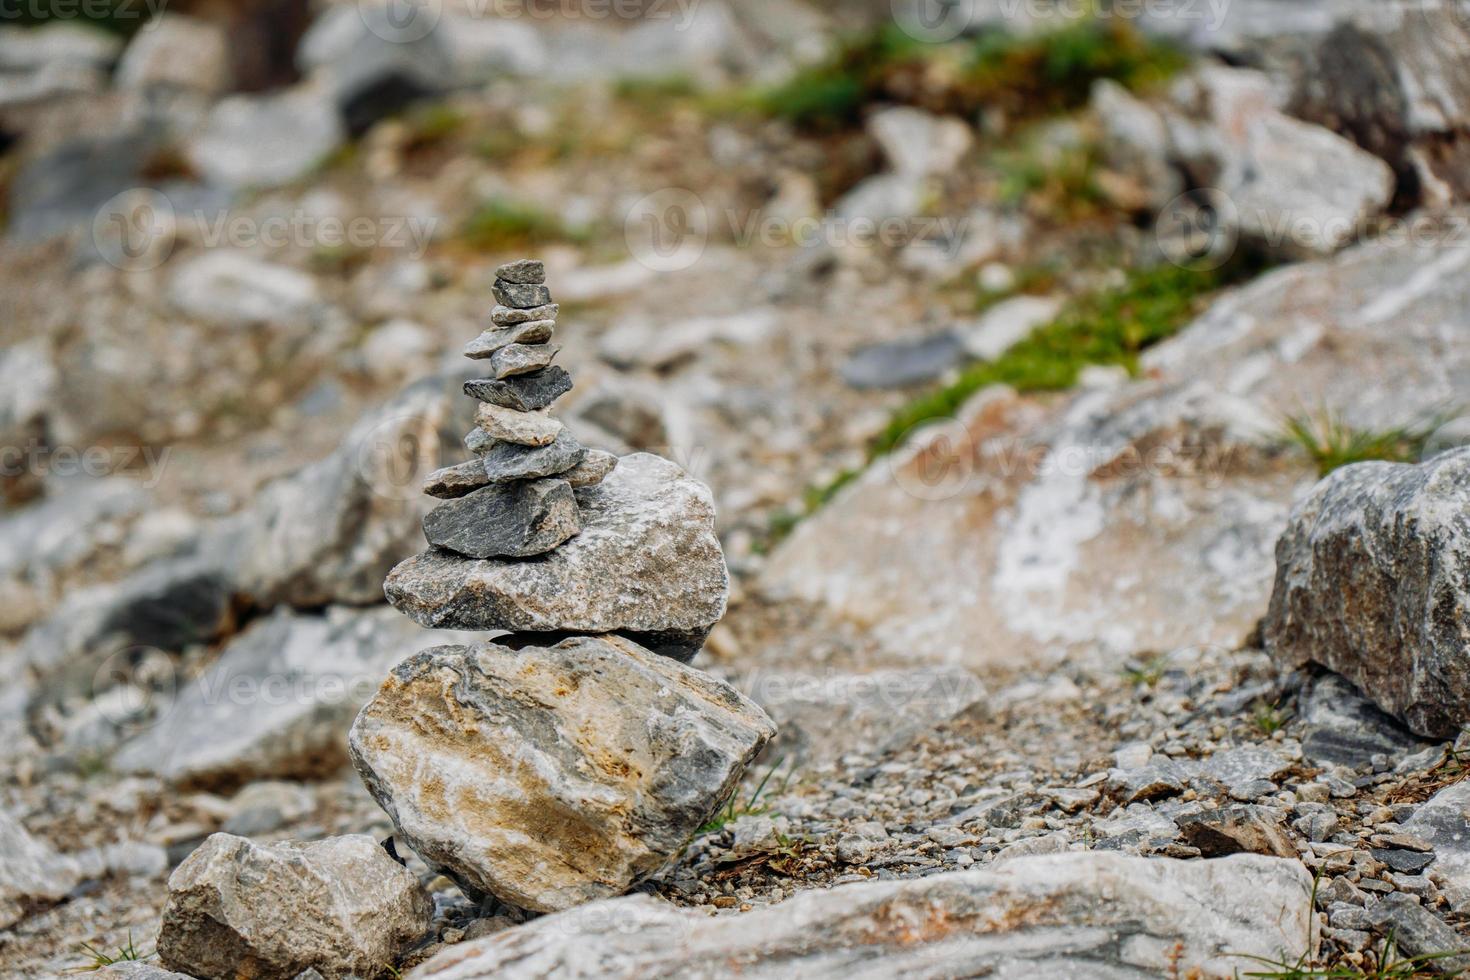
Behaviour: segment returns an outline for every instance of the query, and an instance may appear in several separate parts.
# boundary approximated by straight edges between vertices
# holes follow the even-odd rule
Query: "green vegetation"
[[[465,128],[468,121],[464,113],[446,103],[434,103],[413,107],[403,118],[408,133],[407,147],[410,151],[423,149],[444,143]]]
[[[1287,720],[1287,715],[1279,706],[1259,698],[1254,704],[1253,708],[1252,719],[1258,730],[1268,736],[1283,728]]]
[[[613,96],[621,101],[644,108],[657,109],[672,101],[694,98],[699,94],[698,86],[688,75],[674,74],[665,76],[649,77],[627,77],[619,79],[613,87]]]
[[[1092,365],[1119,365],[1136,372],[1138,355],[1147,347],[1173,335],[1200,311],[1208,294],[1257,272],[1259,260],[1243,256],[1215,270],[1198,271],[1167,264],[1131,272],[1123,286],[1074,299],[1054,321],[1038,329],[994,361],[973,363],[952,384],[921,396],[898,410],[871,450],[872,458],[883,455],[898,446],[916,426],[952,416],[976,391],[993,384],[1007,384],[1022,392],[1061,390],[1072,386],[1083,368]]]
[[[126,945],[118,948],[114,954],[109,954],[96,948],[89,943],[81,943],[81,949],[92,958],[91,962],[80,968],[82,972],[96,971],[119,962],[143,960],[155,954],[141,954],[137,949],[129,931]]]
[[[770,780],[784,762],[783,758],[777,760],[767,771],[748,799],[743,804],[739,802],[739,791],[738,787],[720,810],[695,832],[696,837],[717,832],[730,823],[743,816],[764,814],[769,811],[769,807],[759,802]],[[780,792],[784,792],[789,783],[794,771],[794,767],[788,770],[781,784]]]
[[[492,198],[479,205],[460,228],[459,240],[472,248],[483,251],[503,251],[551,242],[580,241],[585,237],[583,233],[568,228],[555,216],[530,206],[500,198]]]
[[[1167,670],[1167,656],[1162,653],[1154,653],[1138,661],[1129,663],[1123,670],[1123,677],[1131,686],[1151,688],[1156,686]]]
[[[1382,430],[1356,429],[1335,412],[1325,407],[1316,413],[1289,417],[1283,423],[1283,440],[1304,450],[1316,465],[1321,477],[1342,466],[1363,461],[1413,462],[1418,460],[1429,438],[1450,416],[1437,416],[1425,421]]]
[[[995,199],[1007,206],[1026,206],[1034,213],[1063,222],[1082,220],[1106,206],[1107,199],[1096,180],[1099,164],[1097,147],[1090,143],[1058,147],[1044,147],[1036,137],[1023,138],[1018,146],[998,151],[989,160],[1001,178]]]
[[[771,117],[784,119],[809,132],[836,132],[860,126],[864,106],[880,102],[913,105],[933,111],[971,118],[983,109],[998,109],[1014,120],[1070,110],[1085,103],[1095,80],[1109,77],[1131,88],[1145,88],[1166,78],[1188,63],[1178,48],[1144,36],[1122,20],[1082,19],[1057,30],[1026,37],[991,31],[975,40],[939,45],[921,42],[892,27],[847,41],[826,60],[801,71],[784,84],[749,95],[745,103]]]

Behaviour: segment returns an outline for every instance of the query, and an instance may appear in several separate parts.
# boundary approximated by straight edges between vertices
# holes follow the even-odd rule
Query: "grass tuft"
[[[739,792],[737,788],[723,807],[694,833],[696,837],[718,832],[727,825],[743,816],[759,815],[769,812],[769,807],[761,802],[761,798],[774,774],[784,762],[784,757],[776,761],[766,772],[748,799],[742,804],[739,800]],[[794,772],[794,765],[783,778],[779,792],[784,793]]]
[[[1304,450],[1317,466],[1319,476],[1324,476],[1342,466],[1365,461],[1413,462],[1419,459],[1428,440],[1447,419],[1440,416],[1425,422],[1380,430],[1358,429],[1346,422],[1339,413],[1324,407],[1315,413],[1292,416],[1282,422],[1282,438],[1285,443],[1294,444]]]
[[[490,252],[505,251],[553,242],[580,241],[584,236],[580,233],[568,228],[554,215],[530,206],[500,198],[492,198],[479,205],[460,227],[459,239],[465,244],[477,250]]]
[[[87,943],[80,944],[80,949],[92,958],[91,962],[81,967],[79,972],[93,972],[120,962],[139,961],[146,959],[154,954],[142,954],[136,947],[129,931],[126,944],[120,947],[112,955]]]

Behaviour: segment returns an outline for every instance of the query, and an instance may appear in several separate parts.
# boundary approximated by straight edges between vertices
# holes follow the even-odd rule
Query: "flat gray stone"
[[[524,446],[545,446],[551,444],[565,429],[565,424],[542,411],[523,412],[482,402],[476,412],[477,427],[493,439]]]
[[[498,483],[554,476],[574,467],[584,458],[586,451],[569,432],[563,431],[551,444],[539,447],[526,446],[500,441],[482,457],[490,483]]]
[[[524,321],[500,328],[484,331],[479,337],[467,344],[464,350],[464,356],[473,359],[489,358],[498,351],[514,344],[538,344],[550,341],[556,321],[548,319]]]
[[[503,379],[478,379],[465,382],[463,388],[466,394],[481,401],[522,411],[529,411],[548,407],[559,397],[572,389],[571,377],[563,368],[553,365],[542,370]]]
[[[422,625],[539,632],[623,633],[672,656],[689,659],[724,612],[729,582],[715,526],[711,492],[673,463],[648,453],[625,456],[601,484],[577,492],[582,532],[537,561],[473,560],[435,549],[407,560],[391,572],[383,588],[391,604]]]
[[[483,459],[477,458],[434,471],[426,478],[423,488],[425,494],[444,499],[458,498],[490,484],[491,481],[486,471]]]
[[[602,482],[618,464],[618,457],[603,450],[590,449],[580,462],[574,467],[560,475],[575,489],[594,486]]]
[[[1264,630],[1267,649],[1279,662],[1294,667],[1314,661],[1346,677],[1383,710],[1401,719],[1412,731],[1428,737],[1451,738],[1470,720],[1470,533],[1470,449],[1452,450],[1419,465],[1371,462],[1343,466],[1326,477],[1292,511],[1287,528],[1277,544],[1277,575]]]
[[[538,371],[550,365],[560,348],[554,345],[546,344],[527,345],[521,344],[512,344],[493,352],[490,358],[492,370],[497,380]]]
[[[424,533],[431,544],[471,558],[528,557],[549,551],[579,532],[577,505],[570,486],[563,480],[542,479],[493,485],[441,505],[424,517]]]
[[[621,893],[674,857],[736,787],[746,767],[775,731],[765,713],[723,681],[660,656],[621,637],[575,637],[550,646],[444,646],[402,662],[353,724],[349,739],[355,765],[373,795],[392,817],[402,838],[432,867],[454,878],[472,896],[491,894],[518,907],[551,912]]]
[[[543,320],[555,321],[559,312],[559,304],[550,303],[543,305],[523,309],[501,305],[492,308],[491,319],[494,325],[502,327],[527,322]]]
[[[519,309],[529,309],[547,305],[552,301],[549,289],[543,285],[514,283],[497,279],[491,287],[498,304]]]
[[[521,259],[503,264],[496,269],[496,278],[503,281],[516,284],[543,284],[545,280],[545,266],[541,260]]]

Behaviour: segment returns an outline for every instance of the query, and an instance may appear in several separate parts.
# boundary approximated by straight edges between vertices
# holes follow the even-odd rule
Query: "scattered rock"
[[[910,341],[903,340],[878,343],[854,351],[841,367],[841,375],[848,385],[861,389],[890,388],[904,387],[934,380],[966,359],[965,345],[953,331],[945,330]]]
[[[735,788],[745,768],[775,730],[760,710],[724,683],[616,637],[585,637],[565,640],[553,647],[443,647],[415,656],[399,666],[355,722],[350,735],[354,762],[375,797],[391,815],[401,835],[427,863],[451,876],[473,895],[492,895],[522,908],[550,912],[622,892],[672,857]]]
[[[1446,787],[1420,806],[1403,825],[1404,831],[1423,839],[1433,846],[1434,860],[1430,867],[1432,872],[1443,877],[1442,890],[1453,907],[1458,910],[1470,909],[1470,783],[1460,782]]]
[[[775,311],[768,309],[754,309],[722,316],[703,316],[662,324],[653,324],[641,319],[620,324],[603,335],[599,344],[600,355],[611,364],[625,368],[641,367],[656,370],[668,369],[696,356],[710,345],[719,344],[746,346],[761,343],[773,334],[779,321]]]
[[[1036,329],[1054,319],[1062,307],[1062,299],[1055,297],[1029,296],[1024,295],[1002,301],[989,309],[972,324],[963,328],[960,335],[965,352],[972,357],[984,360],[995,360],[1017,343],[1025,339]]]
[[[1262,854],[1295,859],[1298,854],[1281,828],[1279,817],[1264,807],[1246,805],[1227,807],[1181,816],[1177,820],[1184,842],[1199,849],[1204,858],[1240,853]]]
[[[180,264],[173,272],[169,293],[170,300],[184,315],[227,326],[269,325],[274,329],[307,327],[321,314],[322,300],[315,280],[305,273],[260,259],[242,251],[227,248],[206,250]]]
[[[952,117],[938,117],[919,109],[901,106],[882,109],[869,116],[866,125],[867,132],[879,145],[892,171],[898,174],[923,177],[944,175],[952,171],[973,143],[973,137],[969,127],[962,120]]]
[[[800,894],[773,908],[718,918],[675,909],[644,895],[595,903],[524,925],[510,932],[444,952],[410,974],[410,980],[472,980],[569,975],[711,975],[726,972],[735,961],[746,975],[847,975],[881,961],[885,972],[930,979],[964,973],[1052,976],[1234,975],[1243,957],[1295,960],[1308,933],[1311,879],[1299,862],[1249,855],[1191,862],[1100,853],[1080,853],[1017,858],[996,869],[945,873],[912,880],[853,884]]]
[[[313,968],[324,977],[371,976],[380,972],[427,932],[433,905],[412,873],[395,863],[371,837],[357,835],[263,845],[229,834],[214,834],[169,876],[169,895],[156,945],[163,966],[206,980],[229,980],[245,972],[261,980],[290,980]]]
[[[46,844],[32,836],[18,819],[4,808],[0,808],[0,836],[5,842],[5,860],[0,863],[0,928],[9,928],[33,911],[60,902],[78,882],[80,874],[74,861],[57,853]]]
[[[1376,932],[1385,936],[1391,934],[1398,951],[1409,957],[1432,957],[1424,964],[1427,971],[1438,974],[1457,975],[1470,967],[1470,955],[1449,955],[1465,953],[1465,942],[1458,932],[1407,894],[1396,893],[1385,896],[1366,910]]]
[[[1384,710],[1402,719],[1411,730],[1430,737],[1452,737],[1470,718],[1470,647],[1462,624],[1470,617],[1470,468],[1470,450],[1456,450],[1419,465],[1370,462],[1342,467],[1328,476],[1292,512],[1290,523],[1277,548],[1277,578],[1264,628],[1268,650],[1279,661],[1292,667],[1315,661],[1345,676]]]
[[[238,792],[230,802],[230,812],[222,827],[223,832],[244,837],[253,837],[273,832],[310,814],[316,809],[317,801],[313,792],[308,786],[298,783],[269,780],[251,783]]]

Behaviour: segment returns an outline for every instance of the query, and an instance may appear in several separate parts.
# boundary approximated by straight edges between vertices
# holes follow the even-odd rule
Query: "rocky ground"
[[[347,729],[392,666],[420,649],[479,637],[419,627],[383,603],[388,569],[423,548],[424,476],[466,457],[463,344],[485,328],[498,263],[536,253],[560,306],[558,360],[577,380],[557,411],[583,446],[666,455],[712,488],[731,582],[730,608],[693,663],[758,703],[780,729],[733,797],[636,893],[545,916],[467,895],[400,847],[433,902],[431,935],[381,955],[406,977],[704,974],[736,962],[755,976],[851,973],[867,954],[916,975],[1185,976],[1454,973],[1470,943],[1470,783],[1462,783],[1468,476],[1453,449],[1470,441],[1463,148],[1470,123],[1469,33],[1458,5],[1232,3],[1217,23],[1165,17],[1093,27],[1023,24],[978,1],[953,36],[922,36],[910,18],[879,24],[862,4],[706,3],[684,20],[485,19],[455,7],[417,38],[350,7],[303,12],[284,67],[230,53],[257,13],[171,12],[127,42],[68,23],[0,29],[1,338],[0,728],[15,747],[0,763],[0,966],[8,977],[49,977],[156,948],[172,871],[219,830],[262,846],[209,844],[197,864],[257,860],[276,841],[321,841],[320,866],[356,860],[327,838],[396,830],[348,762]],[[407,883],[393,914],[418,913]]]

